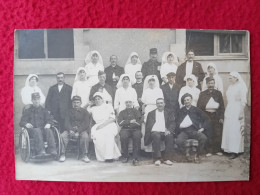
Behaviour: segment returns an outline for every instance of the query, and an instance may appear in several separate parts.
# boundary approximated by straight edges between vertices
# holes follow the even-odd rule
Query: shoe
[[[160,160],[156,160],[155,163],[156,166],[160,166],[161,162]]]
[[[218,152],[216,153],[218,156],[222,156],[224,154],[222,152]]]
[[[233,153],[235,154],[233,154],[228,158],[232,160],[233,159],[237,158],[238,156],[238,154]]]
[[[40,153],[39,151],[39,154],[35,155],[41,157],[42,156],[46,156],[47,155],[45,151],[41,151]]]
[[[60,156],[59,161],[59,162],[63,162],[67,159],[66,158],[64,154]]]
[[[90,159],[86,156],[85,155],[82,159],[82,161],[85,161],[83,162],[89,163],[90,161]]]
[[[208,153],[207,152],[206,157],[211,157],[212,155],[212,153]]]
[[[194,159],[194,163],[198,164],[202,162],[201,161],[200,157],[195,157]]]
[[[164,161],[164,165],[165,164],[170,166],[173,165],[173,162],[169,160]]]
[[[123,157],[122,162],[123,163],[127,163],[128,162],[128,158]]]
[[[49,153],[53,156],[56,156],[57,155],[57,151],[53,151]]]
[[[132,163],[134,167],[135,166],[139,166],[140,164],[139,160],[135,159],[134,159]]]
[[[114,161],[114,159],[106,159],[105,162],[108,163],[113,163]]]

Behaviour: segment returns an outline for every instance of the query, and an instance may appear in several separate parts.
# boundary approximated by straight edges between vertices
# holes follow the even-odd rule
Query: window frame
[[[20,61],[43,61],[41,60],[50,61],[74,61],[75,59],[75,47],[74,50],[74,58],[49,58],[48,55],[48,46],[47,41],[48,43],[47,36],[47,30],[49,29],[42,29],[44,33],[44,48],[45,58],[33,58],[27,59],[19,58],[19,45],[18,34],[20,30],[24,30],[22,29],[18,29],[15,33],[15,37],[18,37],[15,40],[16,47],[15,48],[15,58]],[[73,47],[75,46],[74,39],[74,28],[73,31]],[[28,29],[23,29],[26,30]]]

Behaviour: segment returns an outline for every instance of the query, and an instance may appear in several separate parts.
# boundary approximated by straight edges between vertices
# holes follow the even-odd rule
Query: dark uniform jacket
[[[106,89],[107,93],[108,92],[112,98],[112,102],[114,102],[114,91],[111,86],[106,83],[105,84],[103,87],[100,83],[95,84],[97,85],[92,86],[89,97],[89,100],[92,101],[93,99],[93,95],[97,92],[98,92],[100,88],[102,88]]]
[[[71,98],[72,88],[71,86],[64,83],[62,88],[60,92],[59,92],[58,88],[58,84],[55,85],[49,88],[48,94],[45,103],[45,108],[49,111],[50,111],[53,116],[57,119],[59,118],[64,119],[66,114],[71,107]]]
[[[136,90],[137,96],[137,98],[141,98],[143,93],[143,82],[140,83],[136,83],[131,86]]]
[[[177,68],[176,77],[176,83],[180,85],[182,87],[186,85],[186,81],[185,83],[184,78],[186,75],[186,65],[187,61],[186,61]],[[197,78],[198,76],[198,86],[200,86],[200,82],[202,82],[205,76],[205,74],[202,68],[201,64],[195,61],[193,61],[193,67],[192,74],[194,74]]]
[[[144,62],[142,67],[141,72],[143,73],[143,77],[145,80],[146,76],[151,75],[156,75],[158,77],[160,84],[162,81],[160,74],[160,70],[161,62],[156,61],[158,60],[152,61],[154,60],[151,60],[151,59],[146,62]]]
[[[211,97],[213,98],[215,102],[219,103],[219,107],[216,111],[216,114],[218,118],[215,120],[219,121],[219,119],[224,119],[224,110],[225,112],[223,97],[221,92],[215,89],[214,88],[212,92],[210,92],[208,88],[207,90],[201,92],[197,103],[197,107],[204,111],[205,111],[206,106],[208,102]]]
[[[118,81],[114,81],[113,78],[113,73],[115,73],[115,77],[116,76],[120,77],[123,73],[124,75],[124,68],[117,65],[114,67],[111,65],[109,66],[106,68],[105,67],[106,79],[106,83],[112,87],[114,91],[115,91],[117,87],[116,86]]]
[[[73,108],[71,109],[70,109],[65,119],[65,130],[68,131],[73,130],[71,131],[82,133],[80,132],[87,131],[89,134],[90,130],[90,125],[91,119],[90,115],[86,110],[82,108],[78,108],[78,109]]]
[[[169,87],[171,86],[167,83],[163,85],[162,84],[161,88],[163,92],[165,103],[165,110],[169,111],[168,112],[168,113],[172,113],[176,116],[179,110],[179,104],[178,100],[179,96],[180,86],[178,84],[174,83],[172,88]]]
[[[189,115],[190,118],[196,130],[199,130],[200,128],[204,128],[204,132],[211,131],[211,127],[210,118],[200,109],[196,107],[192,106],[191,106],[189,110],[184,106],[179,110],[177,118],[177,133],[179,133],[183,130],[180,129],[180,125],[186,116]]]
[[[46,124],[53,124],[52,119],[49,113],[46,109],[41,106],[37,107],[34,107],[32,104],[32,106],[24,110],[21,120],[19,124],[22,128],[23,126],[24,128],[27,123],[31,123],[33,126],[33,128],[38,128],[43,129]]]
[[[146,146],[150,144],[152,140],[151,137],[151,135],[152,129],[156,121],[156,110],[158,109],[156,109],[152,111],[148,113],[148,114],[145,126],[145,130],[144,143]],[[165,126],[169,132],[170,131],[173,134],[175,134],[176,124],[174,115],[170,114],[165,110],[164,109]]]
[[[121,129],[128,130],[133,129],[137,130],[141,130],[141,115],[139,111],[134,108],[127,108],[123,110],[119,113],[118,120],[118,124],[123,128]],[[136,123],[130,123],[131,119],[132,120],[135,119],[136,121]]]

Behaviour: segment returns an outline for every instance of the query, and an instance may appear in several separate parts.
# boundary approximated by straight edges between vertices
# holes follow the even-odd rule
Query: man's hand
[[[172,134],[171,133],[169,130],[165,129],[165,136]]]
[[[202,128],[197,131],[200,133],[202,133],[204,130],[204,128]]]
[[[119,76],[115,76],[114,79],[118,81],[119,80]]]
[[[222,118],[221,120],[220,118],[219,123],[223,124],[224,120]]]
[[[46,124],[44,128],[47,129],[48,129],[52,126],[50,124]]]
[[[79,136],[79,132],[76,132],[75,135],[76,138],[80,137]]]
[[[140,107],[141,106],[136,106],[135,108],[137,111]]]
[[[33,128],[33,125],[30,123],[28,123],[24,126],[27,128]]]
[[[242,120],[244,117],[244,113],[242,111],[239,115],[239,120]]]

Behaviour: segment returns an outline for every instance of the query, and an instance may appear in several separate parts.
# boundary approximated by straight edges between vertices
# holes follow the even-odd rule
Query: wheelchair
[[[48,154],[45,155],[40,157],[36,155],[35,148],[32,136],[31,138],[28,131],[26,128],[22,128],[19,137],[19,148],[21,159],[25,162],[27,162],[32,159],[37,160],[43,160],[43,159],[47,160],[49,159],[53,159],[52,155]],[[58,127],[53,125],[52,127],[51,125],[51,130],[53,131],[54,139],[55,137],[55,142],[57,150],[57,154],[56,158],[58,159],[60,155],[61,151],[61,144],[60,133],[58,129]],[[45,148],[45,150],[48,146],[46,142],[44,142]]]

